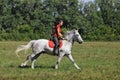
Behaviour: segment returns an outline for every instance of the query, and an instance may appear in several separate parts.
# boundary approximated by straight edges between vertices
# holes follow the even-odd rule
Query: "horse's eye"
[[[79,36],[77,33],[76,36]]]

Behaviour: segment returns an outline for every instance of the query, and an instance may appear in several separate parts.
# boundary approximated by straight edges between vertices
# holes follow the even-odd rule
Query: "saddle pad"
[[[53,41],[49,40],[48,43],[48,44],[50,48],[54,48],[54,44],[55,45]],[[61,39],[60,41],[59,39],[59,45],[60,43],[59,48],[61,48],[63,44]]]

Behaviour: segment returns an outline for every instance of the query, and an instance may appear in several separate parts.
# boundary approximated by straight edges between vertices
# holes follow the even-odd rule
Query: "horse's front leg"
[[[67,56],[69,59],[73,64],[76,68],[80,70],[80,69],[74,60],[71,54],[67,54]]]
[[[58,66],[60,62],[65,54],[60,52],[59,57],[58,55],[58,59],[55,66],[55,69],[58,69]]]

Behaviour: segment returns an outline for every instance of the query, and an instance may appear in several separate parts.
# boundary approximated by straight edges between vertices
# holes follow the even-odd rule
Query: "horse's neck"
[[[65,38],[69,43],[73,44],[74,42],[73,35],[69,35],[71,36],[65,36]]]
[[[66,40],[63,40],[64,45],[65,43],[65,48],[67,48],[71,50],[73,45],[73,42],[69,40],[70,41]]]

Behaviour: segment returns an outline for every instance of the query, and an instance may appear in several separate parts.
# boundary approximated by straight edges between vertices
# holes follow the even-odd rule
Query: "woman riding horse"
[[[32,40],[26,45],[22,45],[17,48],[16,53],[18,56],[18,52],[24,50],[26,51],[27,50],[30,48],[32,48],[32,54],[28,55],[26,59],[20,66],[21,67],[22,67],[26,66],[29,60],[30,60],[32,61],[31,68],[34,69],[34,64],[37,58],[43,53],[49,54],[51,55],[53,51],[53,48],[50,47],[48,43],[49,43],[49,40],[45,39],[39,39],[37,40]],[[81,43],[83,42],[83,40],[81,36],[78,31],[79,30],[74,30],[76,29],[70,31],[66,31],[68,32],[65,34],[65,39],[67,40],[62,40],[63,45],[61,46],[63,47],[59,48],[59,52],[57,61],[55,65],[55,69],[58,69],[58,66],[64,55],[68,57],[73,64],[77,69],[80,69],[74,60],[71,53],[72,48],[74,41],[78,41],[76,42]]]
[[[55,56],[56,55],[60,52],[58,51],[59,45],[59,38],[62,39],[63,39],[63,35],[60,33],[62,32],[61,27],[63,25],[63,21],[61,20],[56,24],[55,22],[55,28],[53,34],[54,32],[53,36],[54,42],[55,44],[53,52]]]

